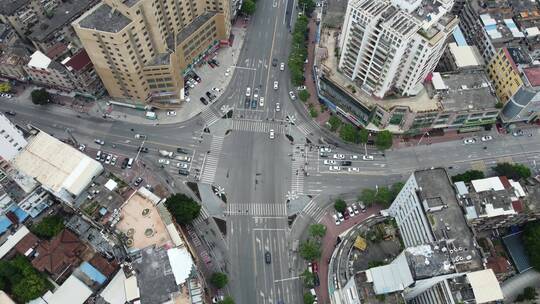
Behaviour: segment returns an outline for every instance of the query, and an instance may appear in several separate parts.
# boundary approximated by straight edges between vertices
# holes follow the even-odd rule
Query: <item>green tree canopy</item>
[[[50,215],[52,216],[47,216],[43,218],[40,222],[31,226],[30,229],[34,234],[42,238],[50,239],[59,234],[63,230],[65,226],[62,217],[57,215]]]
[[[361,129],[359,132],[358,138],[360,143],[366,144],[368,140],[369,136],[369,134],[368,130],[364,129]]]
[[[309,232],[310,236],[318,238],[322,238],[325,236],[327,229],[325,225],[323,224],[313,224],[309,226]]]
[[[331,131],[335,131],[340,127],[342,123],[340,119],[335,115],[331,115],[328,121],[329,126],[330,124],[330,129]]]
[[[252,0],[244,0],[241,7],[241,12],[246,15],[251,15],[255,12],[256,8],[256,5],[254,1]]]
[[[320,258],[321,254],[321,251],[320,244],[311,239],[301,243],[299,247],[299,253],[301,257],[308,261],[312,261]]]
[[[33,90],[31,93],[31,98],[33,103],[38,105],[42,105],[47,104],[50,102],[51,98],[50,94],[44,89],[36,89],[38,90]]]
[[[375,140],[375,144],[380,150],[384,150],[388,149],[392,146],[393,142],[392,141],[392,133],[389,131],[385,130],[383,131],[378,133],[376,138]]]
[[[524,165],[520,164],[500,163],[498,163],[493,169],[497,174],[501,176],[505,176],[511,179],[518,180],[522,178],[527,178],[531,176],[531,172],[529,168]]]
[[[400,182],[393,184],[390,188],[383,186],[378,188],[378,190],[372,189],[367,188],[362,190],[361,194],[359,195],[358,200],[363,202],[367,206],[371,206],[375,204],[381,205],[385,208],[389,207],[401,190],[404,184]]]
[[[343,199],[339,198],[334,202],[334,206],[335,210],[341,213],[344,213],[347,206],[345,201]]]
[[[234,300],[229,296],[227,296],[222,300],[217,303],[219,304],[235,304]]]
[[[354,143],[358,143],[359,139],[359,133],[358,128],[357,128],[351,124],[344,124],[341,128],[339,134],[341,139],[348,142]]]
[[[479,179],[483,179],[485,176],[483,172],[482,171],[474,170],[468,170],[463,173],[452,176],[452,182],[458,182],[460,181],[468,183],[473,180]]]
[[[219,272],[214,272],[211,277],[210,279],[210,283],[215,287],[218,289],[220,289],[224,287],[228,282],[228,278],[226,274]]]
[[[540,254],[538,254],[540,251],[540,224],[539,220],[534,222],[530,222],[525,225],[524,233],[522,237],[525,248],[530,260],[532,266],[538,270],[540,270]]]
[[[315,1],[311,0],[299,0],[298,3],[299,8],[304,10],[305,14],[309,16],[311,16],[311,15],[314,10],[316,6],[316,5]]]
[[[166,200],[165,205],[168,210],[179,224],[188,224],[192,222],[196,218],[199,216],[201,207],[198,203],[186,195],[181,193],[178,193],[171,196]]]
[[[538,294],[537,293],[534,287],[530,286],[529,287],[525,287],[522,293],[517,296],[516,301],[517,302],[530,301],[535,300]]]
[[[308,91],[306,90],[300,90],[298,93],[299,99],[303,101],[304,102],[306,102],[310,97],[310,95]]]
[[[11,91],[11,86],[9,82],[3,82],[1,83],[0,84],[0,93],[7,93]]]
[[[307,269],[299,276],[301,276],[303,281],[304,287],[308,288],[313,288],[315,285],[315,275]]]
[[[313,304],[315,300],[315,298],[312,294],[308,292],[309,293],[305,293],[303,297],[303,303],[306,304]]]
[[[26,303],[44,294],[47,290],[52,288],[52,284],[46,280],[45,276],[36,270],[25,257],[19,255],[8,261],[0,261],[0,282],[1,280],[4,288],[1,289],[12,295],[17,302]]]

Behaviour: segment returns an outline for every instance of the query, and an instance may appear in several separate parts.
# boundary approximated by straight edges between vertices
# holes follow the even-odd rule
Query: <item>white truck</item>
[[[188,156],[183,155],[179,155],[175,157],[175,159],[183,162],[190,162],[191,160],[192,159]]]
[[[161,156],[166,157],[172,158],[173,156],[173,152],[170,152],[166,150],[160,150],[158,151]]]

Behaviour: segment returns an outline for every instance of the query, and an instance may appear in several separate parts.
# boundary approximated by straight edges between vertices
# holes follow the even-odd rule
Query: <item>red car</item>
[[[318,265],[315,261],[311,263],[311,265],[313,273],[317,273],[318,271]]]
[[[349,214],[348,210],[345,210],[344,214],[342,215],[344,215],[344,219],[346,220],[350,218],[350,214]]]

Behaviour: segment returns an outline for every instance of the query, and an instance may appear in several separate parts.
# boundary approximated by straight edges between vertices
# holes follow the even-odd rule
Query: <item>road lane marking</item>
[[[283,279],[275,280],[274,279],[274,283],[282,282],[291,280],[295,280],[301,278],[298,276],[296,277],[292,277]]]
[[[287,231],[287,229],[283,228],[254,228],[251,230],[256,231]]]

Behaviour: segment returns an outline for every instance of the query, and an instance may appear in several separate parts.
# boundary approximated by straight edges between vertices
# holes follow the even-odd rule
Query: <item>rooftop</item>
[[[185,27],[177,34],[176,39],[177,43],[181,43],[189,37],[196,31],[204,24],[209,20],[217,14],[214,12],[207,12],[204,14],[199,16],[193,20],[190,24]]]
[[[70,70],[80,71],[91,63],[90,59],[87,53],[83,48],[79,52],[74,55],[66,62],[63,64]]]
[[[483,70],[468,70],[457,73],[452,73],[442,74],[441,77],[446,89],[439,91],[439,100],[445,111],[461,111],[468,110],[472,111],[477,110],[494,109],[497,102],[497,98],[492,92],[490,82]]]
[[[53,304],[83,304],[93,293],[91,289],[79,279],[72,275],[53,293],[47,292],[43,297],[46,301],[46,303]]]
[[[30,55],[30,60],[27,65],[29,67],[41,69],[47,69],[49,66],[52,60],[40,51],[37,51]]]
[[[107,4],[101,2],[82,16],[74,22],[77,23],[77,21],[80,27],[97,30],[105,32],[116,33],[120,31],[129,24],[131,20],[119,12],[115,10]]]
[[[30,1],[31,0],[3,0],[1,1],[0,10],[0,14],[7,15],[9,15],[8,16],[13,14],[22,7],[27,5]]]
[[[461,272],[469,270],[473,270],[481,268],[482,264],[481,258],[474,246],[472,233],[467,224],[457,200],[456,195],[445,170],[442,167],[433,169],[416,171],[414,173],[419,189],[419,195],[420,201],[427,201],[432,203],[432,205],[424,205],[425,212],[430,224],[432,233],[440,248],[447,247],[451,259],[457,270]]]
[[[48,40],[50,35],[56,32],[65,26],[70,26],[69,23],[79,16],[97,1],[93,0],[70,0],[68,1],[60,1],[60,5],[53,10],[52,18],[41,18],[39,23],[38,23],[30,29],[31,33],[29,36],[30,39],[40,42],[44,42]]]

